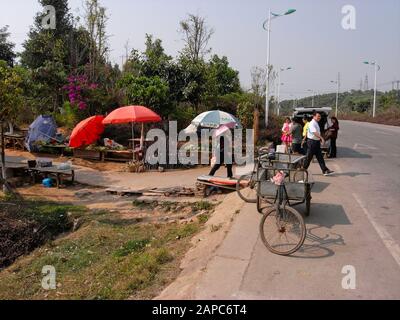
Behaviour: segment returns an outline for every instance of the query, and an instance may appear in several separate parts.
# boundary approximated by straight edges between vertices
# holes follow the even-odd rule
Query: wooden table
[[[47,178],[48,177],[52,177],[56,179],[56,182],[57,188],[60,188],[64,179],[66,178],[70,178],[72,183],[74,183],[75,179],[75,173],[74,169],[64,170],[56,169],[58,168],[54,166],[52,167],[43,167],[27,168],[26,171],[31,175],[33,183],[36,183],[36,179],[38,175],[43,175]]]
[[[6,147],[7,145],[11,145],[11,148],[15,149],[19,149],[24,150],[25,148],[24,144],[25,142],[25,135],[21,134],[4,134],[5,143]]]

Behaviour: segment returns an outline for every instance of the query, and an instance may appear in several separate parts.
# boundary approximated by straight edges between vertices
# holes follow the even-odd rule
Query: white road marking
[[[379,148],[376,148],[376,147],[363,144],[360,144],[356,143],[353,147],[353,149],[363,149],[376,150]]]
[[[358,196],[357,194],[353,193],[353,196],[359,205],[363,210],[370,222],[373,226],[385,245],[388,250],[392,256],[399,266],[400,266],[400,247],[387,231],[377,223],[376,223],[374,219],[362,202]]]
[[[393,136],[393,134],[387,132],[376,130],[378,131],[374,131],[377,133],[386,135],[391,136]]]

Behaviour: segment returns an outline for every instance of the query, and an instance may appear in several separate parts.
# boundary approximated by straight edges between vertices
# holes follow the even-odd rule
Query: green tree
[[[6,26],[2,28],[0,28],[0,60],[2,60],[6,61],[9,66],[13,66],[14,62],[14,60],[16,56],[13,50],[14,50],[14,43],[10,42],[8,39],[10,35],[9,31],[8,33],[8,27],[10,26]]]
[[[8,121],[12,121],[16,119],[20,112],[22,112],[21,107],[24,101],[24,92],[23,88],[24,70],[20,67],[9,67],[5,61],[0,61],[0,122]]]
[[[67,0],[39,0],[40,6],[53,5],[56,11],[56,29],[47,29],[43,27],[42,22],[43,19],[46,15],[43,11],[36,14],[34,25],[29,31],[28,38],[23,45],[24,49],[21,55],[21,61],[22,65],[35,69],[43,66],[47,61],[58,62],[62,63],[64,65],[68,65],[69,61],[69,51],[68,40],[73,31],[72,16],[69,11]]]
[[[168,96],[169,90],[168,83],[157,76],[151,78],[142,76],[140,77],[136,77],[132,75],[126,75],[120,80],[119,85],[125,93],[126,100],[125,103],[127,104],[142,105],[150,108],[163,117],[167,117],[170,112],[168,101]]]
[[[221,58],[217,55],[213,55],[207,66],[207,75],[206,79],[207,83],[207,90],[206,95],[210,97],[214,97],[221,96],[232,93],[236,92],[240,92],[239,72],[231,68],[229,65],[228,59],[225,56]]]
[[[207,67],[206,63],[200,60],[194,62],[185,56],[183,54],[179,59],[178,64],[179,68],[182,73],[183,77],[182,82],[182,98],[183,102],[189,103],[194,109],[197,114],[198,112],[202,101],[205,95],[207,87],[206,85],[207,73]]]

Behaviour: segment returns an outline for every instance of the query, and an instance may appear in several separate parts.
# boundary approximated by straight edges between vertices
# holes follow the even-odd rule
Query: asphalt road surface
[[[319,167],[315,162],[310,168],[316,182],[313,193],[311,216],[306,219],[308,234],[302,249],[289,258],[271,254],[263,245],[258,234],[259,217],[254,204],[246,204],[208,266],[194,294],[197,299],[372,299],[400,299],[400,128],[373,124],[342,121],[338,141],[338,159],[327,160],[328,167],[336,172],[333,176],[326,177],[321,174]],[[299,205],[298,210],[303,213],[304,207]]]

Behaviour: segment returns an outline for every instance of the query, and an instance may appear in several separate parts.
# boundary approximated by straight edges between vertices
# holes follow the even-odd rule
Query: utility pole
[[[368,75],[365,76],[364,85],[364,91],[368,91],[369,89],[368,79]]]

